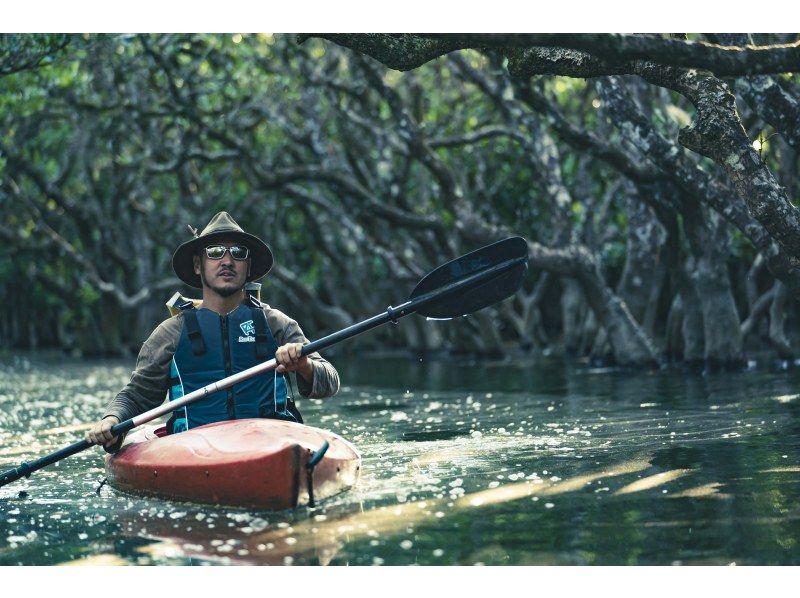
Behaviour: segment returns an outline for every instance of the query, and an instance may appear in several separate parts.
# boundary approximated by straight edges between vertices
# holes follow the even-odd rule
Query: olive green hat
[[[248,281],[258,280],[267,274],[273,265],[273,255],[270,249],[261,239],[244,231],[233,219],[228,213],[223,211],[216,214],[199,235],[190,225],[189,229],[194,233],[194,238],[180,245],[175,252],[172,259],[172,266],[178,278],[188,285],[195,288],[203,288],[200,276],[194,272],[193,257],[203,248],[223,238],[242,243],[248,247],[250,251],[251,266]]]

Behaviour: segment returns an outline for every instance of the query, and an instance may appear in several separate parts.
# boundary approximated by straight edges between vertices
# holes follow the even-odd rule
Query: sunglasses
[[[214,245],[205,247],[206,256],[210,259],[215,260],[220,260],[225,256],[226,251],[230,251],[232,258],[239,261],[246,260],[249,256],[249,248],[245,246],[235,245],[229,247],[222,245]]]

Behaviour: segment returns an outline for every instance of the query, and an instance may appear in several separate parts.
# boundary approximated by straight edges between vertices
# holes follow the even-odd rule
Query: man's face
[[[249,271],[251,260],[234,260],[230,251],[226,251],[222,258],[217,260],[208,258],[204,247],[200,252],[200,256],[194,256],[194,272],[200,276],[204,289],[208,288],[223,297],[228,297],[241,290],[245,284]],[[228,239],[208,243],[211,245],[229,247],[236,245],[243,245],[242,243]]]

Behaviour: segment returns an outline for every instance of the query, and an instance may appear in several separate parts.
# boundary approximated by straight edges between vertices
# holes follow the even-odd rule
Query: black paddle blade
[[[448,319],[469,314],[503,300],[512,295],[519,289],[527,269],[528,245],[523,237],[511,237],[471,252],[447,263],[432,271],[419,282],[411,294],[410,301],[428,295],[441,293],[442,297],[424,306],[417,311],[420,315],[436,319]]]

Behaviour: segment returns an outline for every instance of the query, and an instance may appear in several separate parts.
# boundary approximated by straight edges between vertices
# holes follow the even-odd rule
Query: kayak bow
[[[119,452],[106,458],[106,467],[109,483],[117,489],[134,493],[195,502],[277,510],[289,509],[312,501],[330,497],[355,485],[360,474],[361,456],[353,445],[336,434],[306,425],[270,419],[242,419],[215,423],[197,427],[178,434],[166,435],[166,429],[148,426],[130,435]],[[317,464],[310,464],[313,470],[309,476],[309,461],[326,442],[329,446]]]

